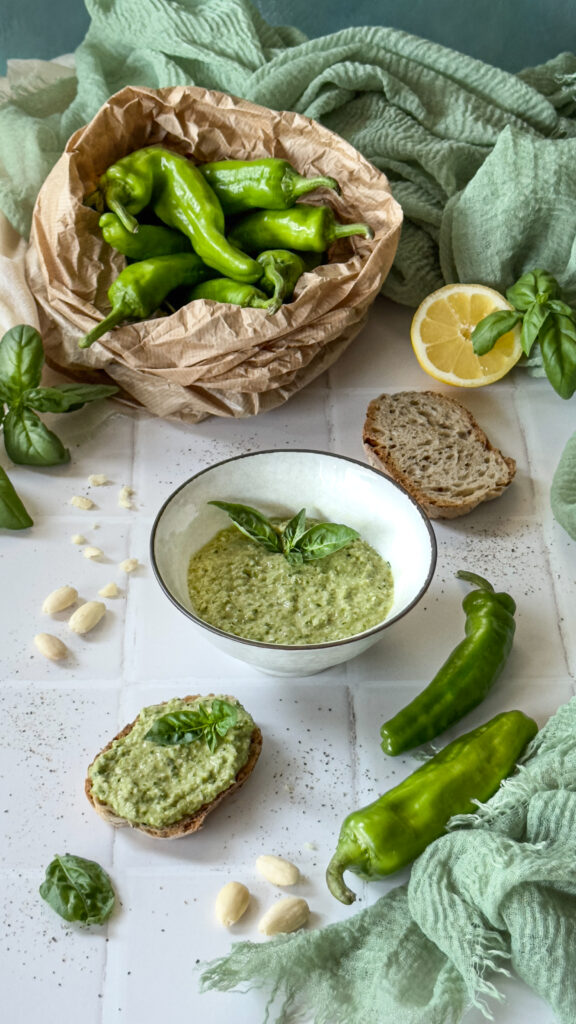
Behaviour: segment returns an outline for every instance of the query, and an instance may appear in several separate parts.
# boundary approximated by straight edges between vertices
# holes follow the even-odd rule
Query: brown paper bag
[[[76,379],[110,381],[120,386],[123,395],[158,415],[196,423],[208,415],[247,416],[278,406],[331,365],[361,329],[394,259],[402,218],[401,209],[391,195],[386,177],[340,137],[300,114],[274,111],[224,94],[195,87],[152,89],[127,87],[112,97],[89,123],[73,135],[38,195],[27,257],[28,280],[38,304],[47,361]],[[110,310],[106,291],[124,265],[124,258],[102,241],[97,213],[83,203],[109,165],[136,149],[156,143],[193,158],[197,163],[229,158],[254,159],[269,156],[285,158],[303,175],[328,174],[340,181],[342,196],[323,189],[307,195],[306,202],[330,203],[340,221],[366,221],[376,233],[372,241],[359,236],[340,240],[329,251],[329,262],[300,278],[294,298],[271,317],[262,310],[197,300],[168,315],[117,327],[87,349],[78,349],[78,339]]]

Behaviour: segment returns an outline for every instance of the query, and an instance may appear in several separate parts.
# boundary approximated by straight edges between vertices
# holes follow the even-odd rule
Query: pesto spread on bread
[[[251,739],[256,724],[240,703],[230,698],[213,698],[199,697],[189,700],[175,698],[162,704],[144,708],[129,731],[117,738],[96,757],[88,772],[94,798],[131,823],[140,823],[156,828],[165,827],[194,814],[234,783],[237,774],[249,759]],[[209,744],[202,735],[190,742],[162,745],[146,738],[158,720],[179,712],[210,707],[211,701],[233,702],[236,712],[235,721],[215,743]]]
[[[195,613],[211,625],[240,637],[270,644],[289,645],[316,644],[338,640],[366,631],[382,622],[388,614],[393,600],[393,580],[389,563],[366,542],[358,538],[324,558],[302,563],[291,563],[282,555],[256,543],[232,525],[222,530],[191,557],[188,573],[189,596]]]

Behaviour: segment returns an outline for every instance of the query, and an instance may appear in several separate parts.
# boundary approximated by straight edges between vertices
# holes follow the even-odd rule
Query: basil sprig
[[[50,387],[40,387],[44,358],[43,344],[39,332],[29,325],[19,325],[6,332],[0,342],[0,402],[8,407],[7,412],[2,411],[5,446],[9,456],[16,464],[51,466],[70,461],[70,454],[58,437],[42,423],[36,412],[68,412],[81,408],[84,404],[115,394],[118,389],[112,386],[73,384]]]
[[[567,399],[571,397],[576,389],[576,310],[563,300],[559,283],[547,270],[536,269],[521,276],[517,282],[506,291],[506,297],[515,310],[499,311],[490,314],[478,323],[471,336],[474,352],[478,355],[486,354],[501,336],[521,322],[521,344],[525,356],[529,357],[534,345],[539,344],[545,372],[552,386],[561,397]]]
[[[232,727],[237,724],[238,712],[236,705],[216,697],[210,704],[203,704],[162,715],[156,720],[143,738],[161,746],[187,745],[203,739],[212,753],[216,750],[220,741]]]
[[[46,878],[39,888],[40,895],[61,917],[70,922],[81,922],[88,925],[103,924],[111,915],[115,902],[115,894],[110,879],[104,870],[95,862],[75,855],[63,854],[55,857],[46,870]]]
[[[0,422],[2,426],[6,453],[15,464],[52,467],[70,461],[70,453],[57,436],[41,420],[37,413],[65,413],[79,409],[87,403],[108,397],[119,390],[115,386],[80,384],[75,383],[44,387],[40,384],[45,357],[41,337],[36,329],[28,325],[19,325],[6,332],[0,341]],[[0,474],[0,529],[19,529],[32,525],[32,521],[3,470]]]
[[[213,500],[208,503],[225,511],[240,530],[253,540],[263,545],[269,551],[281,554],[292,564],[299,564],[323,558],[359,538],[357,531],[345,525],[333,523],[319,523],[306,528],[306,509],[302,508],[282,529],[275,525],[256,509],[240,504]]]

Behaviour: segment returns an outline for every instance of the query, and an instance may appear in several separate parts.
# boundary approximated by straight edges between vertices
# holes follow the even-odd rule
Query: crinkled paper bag
[[[110,380],[120,386],[123,395],[160,416],[196,422],[209,415],[248,416],[278,406],[332,364],[361,329],[394,259],[403,213],[390,192],[387,178],[343,139],[307,117],[295,113],[274,111],[225,94],[196,87],[153,89],[127,87],[111,97],[90,122],[72,136],[37,197],[27,261],[28,280],[37,302],[48,363],[77,379]],[[170,148],[200,163],[222,159],[253,159],[272,156],[288,159],[301,174],[335,176],[342,188],[341,197],[324,188],[308,195],[305,201],[331,204],[339,221],[365,221],[375,230],[372,241],[359,236],[338,240],[329,251],[329,262],[301,277],[292,300],[271,317],[264,311],[198,299],[170,314],[118,327],[87,349],[78,349],[78,341],[110,308],[106,291],[124,265],[124,258],[102,241],[97,213],[83,202],[96,187],[100,176],[114,161],[139,148],[156,144]]]

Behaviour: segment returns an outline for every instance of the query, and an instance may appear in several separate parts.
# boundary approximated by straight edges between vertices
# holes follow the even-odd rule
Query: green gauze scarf
[[[575,697],[549,720],[528,748],[522,766],[476,814],[452,819],[453,830],[432,844],[414,864],[408,884],[390,891],[371,907],[326,928],[283,936],[262,943],[236,943],[227,957],[201,967],[201,989],[265,988],[268,998],[263,1020],[283,1024],[304,1018],[318,1024],[456,1024],[473,1004],[488,1018],[492,1017],[485,998],[502,998],[489,976],[511,968],[549,1003],[561,1024],[575,1024],[576,1012],[576,701]]]
[[[503,290],[525,270],[544,265],[561,283],[569,301],[576,302],[576,174],[576,56],[567,53],[540,67],[514,75],[434,43],[387,27],[352,27],[311,41],[294,28],[272,28],[246,0],[85,0],[92,20],[85,39],[75,53],[76,74],[47,81],[46,63],[34,76],[19,77],[27,65],[13,65],[11,98],[0,107],[0,207],[21,234],[27,234],[36,193],[72,133],[90,119],[112,94],[129,84],[153,87],[193,84],[227,92],[275,109],[290,109],[314,118],[345,138],[388,175],[394,195],[403,207],[405,220],[397,258],[383,290],[391,299],[414,306],[448,279],[481,282]]]

